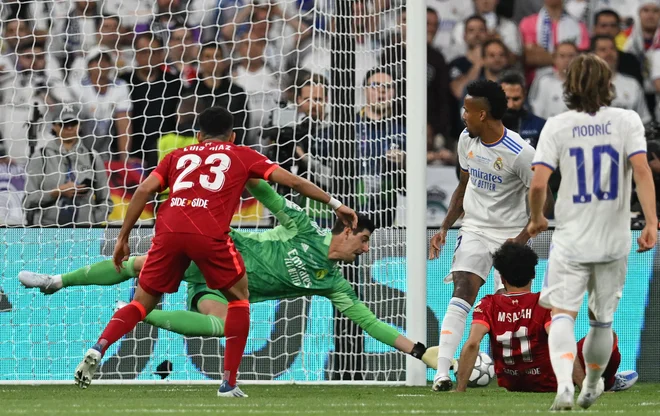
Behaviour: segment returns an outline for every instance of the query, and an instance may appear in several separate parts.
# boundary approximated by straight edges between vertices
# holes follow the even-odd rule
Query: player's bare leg
[[[435,391],[446,391],[451,390],[453,386],[448,374],[460,342],[463,336],[466,324],[467,317],[474,303],[479,290],[484,283],[483,279],[475,274],[467,272],[453,272],[453,281],[454,285],[453,296],[450,301],[441,326],[441,333],[438,350],[437,369],[432,389]]]
[[[82,361],[77,367],[74,374],[74,378],[78,386],[83,389],[89,386],[104,354],[110,346],[134,328],[148,313],[154,309],[160,300],[161,296],[148,293],[139,285],[138,286],[133,301],[126,306],[116,311],[95,345],[87,351]]]
[[[590,309],[589,313],[590,323],[590,330],[586,337],[583,350],[586,369],[586,376],[576,403],[584,409],[590,407],[604,391],[604,384],[601,378],[609,362],[612,353],[613,333],[611,327],[613,322],[599,322],[597,318]]]
[[[246,276],[243,276],[235,285],[228,289],[222,291],[228,301],[228,306],[227,317],[225,325],[226,349],[224,360],[224,368],[223,381],[217,393],[218,397],[247,397],[236,384],[237,373],[248,337],[250,322],[250,315],[248,281]]]
[[[574,405],[574,393],[573,374],[574,362],[577,356],[577,344],[574,333],[575,319],[578,312],[556,308],[552,308],[552,320],[548,337],[549,349],[552,366],[556,377],[558,386],[557,395],[550,410],[558,411],[567,410],[572,410]]]

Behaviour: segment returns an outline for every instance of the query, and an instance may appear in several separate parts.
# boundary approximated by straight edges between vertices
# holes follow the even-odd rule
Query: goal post
[[[411,338],[427,344],[427,227],[426,223],[427,205],[426,171],[427,103],[427,83],[426,4],[421,1],[407,1],[406,6],[407,33],[406,76],[407,80],[406,87],[407,104],[406,113],[407,148],[406,217],[406,266],[407,282],[406,315],[407,335]],[[406,384],[414,386],[425,385],[427,381],[426,366],[412,357],[407,357]]]

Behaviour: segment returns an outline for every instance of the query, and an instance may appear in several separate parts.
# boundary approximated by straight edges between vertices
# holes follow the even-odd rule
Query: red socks
[[[146,315],[146,311],[143,305],[133,300],[131,303],[115,312],[113,316],[98,340],[97,345],[101,347],[101,353],[104,354],[109,347],[118,340],[133,329],[134,329],[137,324],[144,319]]]
[[[247,340],[250,324],[250,309],[248,299],[229,302],[225,327],[226,347],[224,361],[224,379],[232,386],[236,386],[236,382],[237,374]]]

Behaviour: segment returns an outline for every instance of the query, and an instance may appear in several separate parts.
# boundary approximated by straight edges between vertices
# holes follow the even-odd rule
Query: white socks
[[[62,289],[63,285],[62,276],[58,274],[51,277],[52,279],[51,289]]]
[[[442,323],[439,343],[438,356],[438,366],[435,378],[444,377],[448,377],[452,359],[453,359],[459,344],[463,337],[467,316],[471,309],[471,305],[463,299],[453,297],[450,301]]]
[[[553,316],[549,334],[549,349],[552,367],[557,379],[558,387],[558,392],[563,392],[566,388],[571,392],[575,392],[572,377],[574,361],[577,355],[577,345],[574,330],[575,323],[574,318],[567,314],[557,314]],[[610,343],[610,350],[612,344]]]
[[[603,323],[595,321],[590,321],[590,330],[584,342],[583,351],[585,364],[586,380],[586,387],[590,390],[596,390],[599,381],[609,362],[613,346],[613,334],[611,328],[612,323]]]

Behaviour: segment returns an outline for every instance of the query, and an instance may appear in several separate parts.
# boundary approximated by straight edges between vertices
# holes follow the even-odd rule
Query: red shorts
[[[209,288],[214,289],[223,289],[231,287],[245,275],[245,267],[242,258],[236,249],[232,240],[228,235],[226,240],[218,240],[199,234],[157,233],[154,237],[144,265],[139,275],[139,285],[147,292],[153,295],[177,292],[181,281],[192,260],[196,263],[203,275]]]

